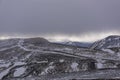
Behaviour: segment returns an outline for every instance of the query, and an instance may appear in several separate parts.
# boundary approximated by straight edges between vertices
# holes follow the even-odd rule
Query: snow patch
[[[50,62],[49,66],[50,65],[53,65],[54,63],[55,62]]]
[[[18,45],[20,48],[26,51],[30,51],[31,50],[24,48],[26,47],[21,46],[23,45],[24,40],[19,40]]]
[[[100,69],[104,67],[102,63],[97,63],[96,65],[98,69]]]
[[[114,51],[113,51],[109,49],[102,49],[103,51],[108,52],[114,54]]]
[[[6,63],[8,64],[0,64],[0,67],[8,67],[12,64],[10,63]]]
[[[26,69],[24,67],[20,67],[19,69],[18,67],[14,73],[14,77],[18,77],[22,75],[25,71]]]
[[[29,54],[25,57],[28,58],[33,54]]]
[[[65,48],[65,50],[69,50],[68,51],[73,49],[69,48]]]
[[[24,62],[15,62],[14,66],[23,65],[27,64]]]
[[[11,67],[5,70],[0,73],[0,80],[6,75],[9,73],[10,69],[11,69],[16,66],[21,65],[25,65],[25,62],[15,62],[15,64]]]
[[[79,64],[75,62],[74,61],[71,65],[71,67],[73,70],[74,71],[79,71],[78,66]]]
[[[50,66],[44,70],[41,74],[42,75],[44,75],[50,71],[48,70],[54,69],[54,66]]]
[[[0,80],[3,80],[1,79],[10,72],[8,71],[12,68],[9,68],[0,73]]]
[[[64,62],[64,59],[60,59],[59,62],[62,62],[60,63]]]
[[[117,55],[120,59],[120,53],[118,51]]]
[[[4,60],[0,60],[0,64],[2,64],[6,62]]]
[[[120,38],[118,37],[116,38],[115,39],[115,40],[119,40]]]

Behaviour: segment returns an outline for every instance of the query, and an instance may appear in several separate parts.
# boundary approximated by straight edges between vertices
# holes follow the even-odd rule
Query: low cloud
[[[5,35],[11,36],[18,35],[47,35],[45,34],[53,35],[57,34],[57,33],[61,35],[62,34],[66,35],[69,37],[68,35],[74,35],[72,36],[79,35],[85,36],[90,34],[91,33],[95,34],[98,33],[106,33],[103,35],[107,35],[107,31],[108,32],[114,33],[115,30],[116,32],[120,30],[120,8],[120,0],[75,0],[30,0],[1,0],[0,7],[0,35],[4,36]]]

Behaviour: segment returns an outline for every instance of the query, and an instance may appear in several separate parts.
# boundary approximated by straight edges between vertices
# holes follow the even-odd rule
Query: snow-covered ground
[[[0,80],[6,75],[7,75],[11,68],[9,68],[5,70],[0,73]]]
[[[79,80],[86,80],[95,79],[93,80],[101,79],[105,79],[109,80],[110,79],[114,79],[119,80],[120,78],[120,70],[116,69],[109,69],[107,70],[100,70],[92,71],[88,72],[90,71],[79,72],[65,73],[60,74],[48,75],[41,76],[37,77],[32,77],[22,78],[18,79],[20,78],[17,79],[17,78],[11,80],[70,80],[74,79]]]
[[[71,65],[72,70],[75,71],[79,71],[78,66],[79,64],[75,62],[74,61]]]
[[[115,54],[115,52],[109,49],[102,49],[103,51],[108,52],[112,54]]]
[[[23,65],[27,64],[23,62],[15,62],[14,65],[6,69],[0,73],[0,79],[1,79],[6,75],[7,75],[12,68],[16,66]],[[8,64],[3,64],[6,66],[8,66]]]
[[[0,68],[3,67],[8,67],[12,64],[10,63],[5,63],[7,64],[3,63],[5,64],[0,64]]]
[[[18,68],[17,68],[14,73],[14,77],[18,77],[22,75],[24,73],[25,73],[26,68],[22,67]]]
[[[46,76],[49,79],[43,78],[47,80],[65,80],[73,78],[82,78],[84,79],[91,78],[90,76],[94,77],[99,78],[99,76],[103,76],[103,74],[107,74],[108,73],[104,71],[102,72],[100,71],[92,72],[92,74],[88,72],[77,72],[79,71],[80,71],[79,66],[80,63],[75,61],[72,61],[73,58],[80,59],[80,60],[91,59],[95,61],[96,61],[97,70],[98,69],[109,68],[110,65],[110,68],[117,68],[116,66],[116,62],[119,63],[120,63],[120,54],[119,52],[115,54],[115,52],[109,49],[106,49],[102,48],[102,50],[95,50],[83,48],[67,46],[57,45],[50,44],[52,45],[49,46],[44,45],[46,46],[44,47],[43,43],[41,48],[41,46],[38,46],[32,45],[32,49],[30,44],[24,44],[24,39],[19,39],[17,44],[14,45],[9,47],[4,47],[0,48],[1,54],[3,51],[7,51],[5,53],[10,49],[10,50],[8,53],[14,57],[10,60],[7,60],[12,62],[10,62],[4,63],[3,64],[4,60],[0,60],[0,68],[3,67],[7,68],[3,70],[1,70],[0,75],[0,79],[9,73],[9,72],[13,67],[17,66],[26,65],[30,63],[34,63],[34,65],[32,65],[32,68],[37,65],[38,66],[44,63],[48,66],[46,66],[43,68],[41,75],[46,75],[50,71],[55,69],[56,68],[55,63],[56,61],[56,64],[59,63],[65,63],[66,65],[66,59],[63,58],[59,59],[54,59],[55,61],[49,61],[48,57],[51,58],[51,56],[46,57],[45,55],[45,59],[44,61],[42,58],[42,62],[40,58],[40,62],[39,59],[42,55],[52,54],[50,55],[61,55],[67,57],[68,57],[72,60],[70,61],[72,62],[68,61],[69,67],[67,65],[67,69],[71,69],[71,72],[75,72],[77,73],[67,73],[59,75],[59,79],[57,74],[56,76],[52,75],[52,77]],[[16,77],[20,76],[26,71],[26,67],[17,67],[19,68],[15,68],[14,77]],[[15,51],[18,51],[17,55],[18,54],[20,54],[20,57],[22,54],[22,59],[19,59],[19,56],[13,55],[12,53],[16,54],[15,53]],[[98,47],[100,47],[104,46],[105,42],[105,38],[100,44],[99,42],[100,46]],[[107,72],[111,72],[113,71],[113,74],[119,72],[115,72],[115,71],[116,70],[111,70]],[[88,67],[87,64],[82,65],[85,66],[84,68]],[[97,43],[92,47],[96,47],[98,45]],[[11,50],[12,48],[14,49],[14,47],[18,47],[13,50]],[[108,62],[107,61],[113,61],[113,63]],[[38,77],[41,79],[44,76],[40,76],[42,77]],[[113,40],[111,39],[107,40],[109,41]],[[114,77],[118,77],[118,75],[116,76],[112,76]],[[14,42],[10,43],[13,44]],[[32,59],[37,58],[34,60]],[[87,69],[83,70],[86,71]],[[119,39],[117,38],[116,38],[117,40]],[[119,44],[116,45],[119,46]],[[23,54],[22,52],[23,50]],[[13,59],[15,60],[11,60]],[[13,62],[11,61],[15,61]],[[7,43],[8,45],[8,42]],[[3,46],[3,43],[2,44]],[[38,57],[35,57],[36,56]],[[32,62],[29,62],[30,61]],[[106,61],[106,64],[105,62]]]

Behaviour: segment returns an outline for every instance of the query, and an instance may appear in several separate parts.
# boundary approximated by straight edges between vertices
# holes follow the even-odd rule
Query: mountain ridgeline
[[[61,43],[51,42],[43,38],[38,37],[34,38],[22,38],[12,39],[0,40],[0,79],[3,80],[71,80],[90,79],[99,79],[104,78],[106,79],[104,75],[107,75],[108,77],[112,77],[112,79],[117,78],[115,77],[119,78],[120,74],[118,74],[120,70],[120,36],[111,36],[107,37],[104,39],[97,41],[93,43],[70,42],[63,42]],[[90,76],[92,72],[93,76]],[[111,72],[113,73],[108,73]]]
[[[119,48],[120,46],[120,36],[110,36],[106,37],[106,38],[95,42],[91,47],[93,49],[100,49],[105,48],[103,49],[112,48],[116,48],[114,47]]]

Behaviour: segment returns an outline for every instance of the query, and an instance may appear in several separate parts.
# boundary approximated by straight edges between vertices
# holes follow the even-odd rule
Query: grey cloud
[[[56,32],[60,33],[75,34],[89,32],[99,32],[107,30],[120,30],[120,6],[120,0],[1,0],[0,7],[0,32],[3,33],[21,33],[32,34],[32,33],[36,34],[40,34]]]

